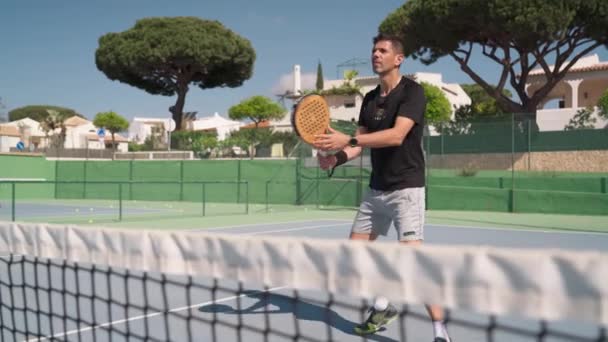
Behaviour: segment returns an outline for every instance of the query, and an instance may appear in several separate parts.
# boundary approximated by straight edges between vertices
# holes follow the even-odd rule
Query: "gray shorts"
[[[392,222],[395,226],[400,241],[423,240],[423,233],[425,217],[425,187],[409,188],[392,191],[381,191],[370,189],[364,198],[360,206],[354,221],[351,232],[363,234],[386,235]]]

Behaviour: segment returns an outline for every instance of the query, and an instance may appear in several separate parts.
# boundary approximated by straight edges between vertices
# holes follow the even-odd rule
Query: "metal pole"
[[[514,212],[514,200],[515,176],[514,178],[515,170],[515,165],[514,154],[515,146],[514,148],[515,140],[515,114],[512,114],[511,127],[511,141],[512,145],[511,158],[511,167],[512,171],[511,173],[512,181],[509,199],[509,210],[510,212]]]
[[[123,197],[123,190],[122,183],[119,183],[119,221],[122,221],[123,213],[123,205],[122,201]]]
[[[270,181],[266,181],[265,188],[265,208],[267,214],[269,211],[269,187]]]
[[[206,193],[205,184],[207,183],[202,183],[202,216],[205,216],[206,214],[206,209],[205,205],[206,197]]]
[[[15,220],[16,214],[16,184],[17,183],[13,182],[11,184],[12,193],[11,198],[12,198],[11,205],[11,214],[12,222],[16,221]]]
[[[245,182],[246,189],[246,204],[245,213],[248,214],[249,212],[249,183],[247,182]],[[240,185],[239,183],[239,187],[240,189]]]

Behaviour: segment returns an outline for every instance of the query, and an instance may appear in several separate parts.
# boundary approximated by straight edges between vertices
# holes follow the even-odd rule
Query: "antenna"
[[[341,63],[337,65],[336,70],[337,79],[341,79],[344,77],[341,77],[340,72],[343,69],[345,69],[361,71],[359,70],[361,66],[368,66],[369,64],[369,60],[360,58],[352,58],[348,60]],[[359,76],[363,73],[359,72]]]

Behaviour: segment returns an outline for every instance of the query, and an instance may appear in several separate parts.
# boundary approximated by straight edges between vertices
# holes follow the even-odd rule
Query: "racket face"
[[[308,95],[303,97],[297,105],[292,115],[292,124],[299,137],[305,142],[309,144],[313,143],[316,135],[326,133],[330,123],[330,117],[329,108],[324,98],[318,95]]]

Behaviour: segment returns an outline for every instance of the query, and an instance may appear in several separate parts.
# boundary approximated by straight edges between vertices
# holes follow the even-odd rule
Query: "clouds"
[[[294,84],[293,86],[294,78],[293,73],[281,75],[278,81],[274,85],[271,90],[273,94],[283,94],[287,91],[293,92]],[[301,73],[301,90],[310,89],[315,89],[316,83],[316,73]]]

